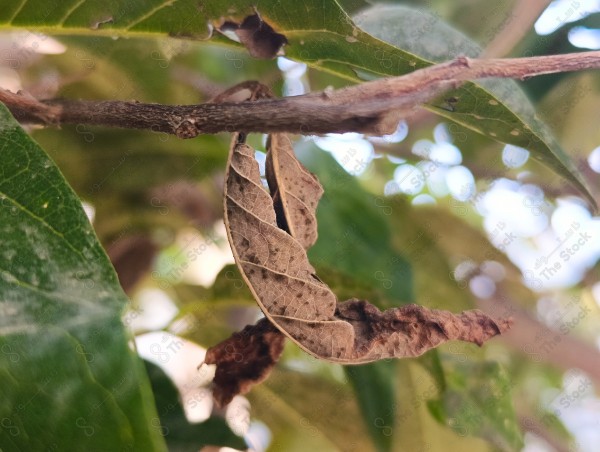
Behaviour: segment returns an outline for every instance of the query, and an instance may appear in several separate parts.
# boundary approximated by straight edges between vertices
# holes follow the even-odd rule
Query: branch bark
[[[167,105],[117,101],[89,101],[57,99],[41,101],[0,89],[0,101],[4,102],[19,122],[42,125],[84,124],[149,130],[177,135],[181,138],[193,138],[199,134],[237,131],[270,133],[279,132],[313,134],[350,131],[379,134],[392,132],[401,114],[433,99],[446,89],[458,86],[465,81],[483,78],[527,78],[545,74],[600,68],[600,51],[515,59],[472,59],[460,57],[452,61],[428,67],[403,76],[380,79],[341,89],[293,97],[243,102],[208,103],[195,105]]]

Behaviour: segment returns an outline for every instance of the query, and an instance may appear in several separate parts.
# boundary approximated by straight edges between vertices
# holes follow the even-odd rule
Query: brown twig
[[[483,60],[460,57],[452,61],[422,69],[403,76],[375,80],[339,90],[278,99],[264,99],[253,102],[228,102],[178,106],[116,101],[80,101],[60,99],[37,101],[0,89],[0,98],[21,122],[49,125],[69,123],[97,125],[150,130],[174,134],[181,138],[191,138],[202,133],[214,133],[227,131],[264,132],[284,132],[305,134],[354,131],[368,133],[391,133],[397,124],[389,115],[402,110],[411,109],[434,98],[446,89],[460,85],[463,81],[484,78],[526,78],[544,74],[600,68],[600,51],[528,58]]]

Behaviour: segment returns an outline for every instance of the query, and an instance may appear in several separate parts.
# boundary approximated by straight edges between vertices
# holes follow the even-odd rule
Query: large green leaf
[[[7,450],[40,450],[49,447],[59,450],[121,450],[126,447],[136,450],[165,450],[164,442],[152,422],[156,415],[148,380],[141,362],[129,344],[131,338],[120,319],[127,302],[111,266],[95,235],[79,201],[56,167],[43,151],[18,125],[4,106],[0,105],[0,152],[2,159],[0,170],[0,230],[2,234],[0,253],[3,258],[0,282],[0,349],[0,386],[3,394],[0,404],[0,418],[4,419],[0,433],[0,448]]]
[[[573,161],[567,156],[543,122],[539,120],[533,107],[525,94],[514,80],[503,79],[485,79],[476,83],[467,83],[457,89],[449,91],[441,98],[428,105],[429,110],[457,123],[500,142],[509,143],[528,149],[536,160],[546,165],[571,182],[584,193],[595,207],[595,203],[583,178]],[[374,36],[409,52],[414,53],[428,62],[439,62],[447,60],[458,55],[477,57],[482,50],[477,44],[430,13],[402,6],[376,6],[354,17],[356,24]]]
[[[440,58],[448,59],[459,54],[473,55],[477,53],[475,45],[431,14],[399,6],[376,6],[355,17],[358,28],[334,0],[308,0],[283,3],[271,0],[257,4],[248,0],[203,2],[200,7],[195,0],[141,2],[133,4],[124,0],[105,2],[80,2],[73,0],[59,4],[33,0],[10,0],[0,12],[0,25],[37,29],[49,32],[97,34],[107,35],[164,34],[214,40],[224,42],[228,39],[210,29],[224,18],[239,22],[258,11],[262,19],[287,38],[286,55],[354,81],[361,81],[359,74],[367,74],[371,77],[401,75],[430,65],[432,60],[429,48],[424,55],[418,42],[437,43],[433,52]],[[478,85],[469,82],[428,107],[436,113],[499,141],[514,144],[531,150],[534,156],[570,181],[584,193],[589,193],[577,170],[535,115],[525,96],[513,84],[494,81],[487,81]],[[456,98],[458,102],[446,103],[447,98]],[[378,39],[364,32],[362,28],[383,40]]]
[[[187,420],[177,389],[161,368],[149,362],[145,363],[155,397],[157,410],[159,414],[161,431],[167,443],[170,452],[192,452],[197,451],[206,445],[229,447],[243,450],[246,446],[245,441],[231,430],[224,418],[215,416],[210,417],[203,422],[192,424]]]

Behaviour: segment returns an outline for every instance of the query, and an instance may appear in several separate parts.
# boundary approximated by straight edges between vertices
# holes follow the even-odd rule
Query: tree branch
[[[265,132],[282,132],[306,134],[336,132],[391,133],[395,128],[400,112],[412,109],[434,98],[446,89],[458,86],[465,81],[483,78],[527,78],[544,74],[600,68],[600,51],[515,59],[470,59],[465,57],[419,70],[403,76],[380,79],[341,89],[292,97],[244,102],[207,103],[196,105],[167,105],[117,101],[80,101],[59,99],[40,101],[0,89],[0,101],[4,102],[18,120],[24,123],[55,125],[70,123],[152,130],[176,135],[181,138],[191,138],[202,133],[214,133],[226,131]]]

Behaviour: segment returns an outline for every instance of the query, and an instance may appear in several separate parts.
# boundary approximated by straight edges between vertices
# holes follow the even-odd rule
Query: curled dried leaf
[[[259,383],[268,377],[282,352],[286,337],[268,319],[264,319],[252,326],[248,326],[239,333],[234,333],[231,337],[207,350],[205,364],[216,364],[217,368],[213,382],[213,398],[220,407],[229,403],[235,395],[247,393],[252,386]],[[239,84],[225,91],[214,98],[212,102],[253,100],[272,97],[270,89],[256,81],[247,81]],[[235,134],[232,141],[232,148],[243,141],[243,134]],[[316,221],[314,226],[316,238]],[[250,154],[253,160],[255,155]]]
[[[296,158],[291,142],[287,134],[271,134],[267,142],[266,177],[270,189],[278,225],[282,229],[290,233],[292,237],[296,238],[305,249],[309,249],[317,240],[317,222],[315,214],[318,202],[323,193],[323,189],[315,175],[309,172]]]
[[[266,379],[282,353],[285,340],[285,336],[267,319],[262,319],[257,324],[246,326],[242,331],[235,333],[229,338],[208,350],[204,362],[208,364],[216,364],[217,368],[213,382],[213,397],[218,406],[226,406],[235,395],[247,393],[253,385],[260,383]]]
[[[252,147],[240,142],[235,142],[229,157],[225,191],[225,220],[228,236],[236,262],[260,307],[273,324],[303,349],[315,357],[345,364],[358,364],[386,358],[417,356],[447,340],[461,340],[480,344],[509,327],[510,321],[497,322],[479,311],[468,311],[458,315],[445,311],[430,310],[416,305],[381,311],[367,302],[355,299],[340,303],[328,286],[319,280],[308,260],[305,249],[300,241],[280,228],[276,213],[278,198],[281,211],[293,204],[286,204],[283,194],[288,195],[288,190],[275,182],[275,204],[261,183],[259,170]],[[303,203],[314,213],[317,201]],[[277,164],[273,158],[271,171],[276,174]],[[297,169],[289,174],[302,175]],[[286,219],[295,218],[293,211]]]

